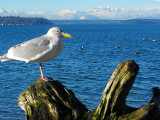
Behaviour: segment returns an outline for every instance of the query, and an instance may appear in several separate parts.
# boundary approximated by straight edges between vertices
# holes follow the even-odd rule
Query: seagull
[[[42,79],[47,82],[50,81],[50,78],[46,77],[43,75],[42,66],[42,62],[47,62],[53,59],[60,54],[63,49],[64,45],[64,42],[63,37],[71,38],[71,35],[63,32],[60,28],[56,27],[54,27],[48,30],[47,34],[41,36],[27,41],[20,44],[18,44],[10,48],[6,54],[0,55],[0,58],[1,62],[10,61],[23,61],[27,63],[31,62],[34,63],[39,63],[39,65],[41,76]]]

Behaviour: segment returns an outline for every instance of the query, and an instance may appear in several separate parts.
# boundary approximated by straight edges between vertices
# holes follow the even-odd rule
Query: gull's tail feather
[[[0,60],[1,62],[12,61],[16,61],[16,60],[8,58],[7,55],[8,54],[4,54],[0,56]]]

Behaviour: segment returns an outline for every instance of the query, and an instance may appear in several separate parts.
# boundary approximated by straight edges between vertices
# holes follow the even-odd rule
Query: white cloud
[[[0,13],[3,13],[4,11],[1,7],[0,9]]]
[[[75,10],[65,9],[67,10],[62,10],[55,13],[46,13],[46,18],[51,19],[72,19],[77,12],[76,10],[74,11]]]
[[[69,16],[67,17],[71,16],[70,17],[74,15],[74,13],[75,15],[77,11],[73,11],[69,9],[65,9],[67,10],[62,10],[56,13],[56,15],[58,15],[63,17],[67,16],[65,17]]]
[[[42,15],[46,13],[44,12],[26,12],[26,14],[31,15]]]

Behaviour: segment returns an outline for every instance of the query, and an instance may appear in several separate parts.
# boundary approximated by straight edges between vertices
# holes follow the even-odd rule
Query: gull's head
[[[64,37],[71,38],[71,35],[63,32],[63,30],[61,30],[61,29],[57,27],[54,27],[50,29],[49,30],[47,33],[47,35],[57,37]]]

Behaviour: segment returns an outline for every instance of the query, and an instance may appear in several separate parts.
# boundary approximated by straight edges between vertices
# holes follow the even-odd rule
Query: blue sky
[[[45,12],[49,11],[53,11],[55,12],[61,10],[67,9],[76,10],[81,10],[79,11],[86,10],[92,8],[94,8],[98,6],[106,6],[108,5],[113,7],[124,8],[141,8],[156,7],[160,7],[160,0],[0,0],[0,8],[2,8],[8,10],[12,10],[29,11],[45,11]]]

